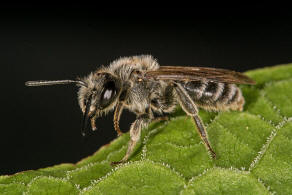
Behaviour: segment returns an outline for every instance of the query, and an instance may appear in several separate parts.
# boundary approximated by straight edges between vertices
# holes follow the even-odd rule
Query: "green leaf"
[[[200,115],[206,125],[211,144],[217,154],[216,161],[210,158],[196,131],[193,122],[179,109],[173,114],[170,121],[153,123],[148,128],[143,130],[141,139],[128,163],[112,167],[109,162],[121,160],[126,151],[129,134],[125,134],[100,149],[93,155],[75,164],[63,164],[43,169],[27,171],[8,176],[0,176],[0,194],[134,194],[274,194],[292,194],[292,64],[250,71],[245,73],[258,82],[255,86],[241,86],[246,102],[243,112],[223,112],[217,113],[200,110]]]

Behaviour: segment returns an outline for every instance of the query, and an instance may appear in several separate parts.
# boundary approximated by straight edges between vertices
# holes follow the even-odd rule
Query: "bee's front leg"
[[[123,104],[122,102],[118,102],[115,109],[114,114],[114,128],[118,134],[118,136],[121,136],[123,134],[121,130],[120,131],[119,123],[121,114],[123,110]]]
[[[141,134],[141,130],[149,124],[151,120],[150,119],[149,114],[145,114],[147,113],[137,116],[137,118],[131,126],[130,131],[130,140],[128,144],[128,148],[126,154],[121,161],[110,163],[113,165],[122,163],[127,162],[127,161],[132,153],[137,143],[140,139]]]

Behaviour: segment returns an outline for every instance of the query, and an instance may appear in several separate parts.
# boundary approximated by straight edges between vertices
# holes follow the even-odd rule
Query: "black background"
[[[77,76],[83,76],[94,70],[101,65],[107,65],[113,60],[119,57],[141,54],[150,54],[157,58],[161,65],[204,66],[232,69],[238,71],[242,71],[267,66],[292,62],[292,27],[291,18],[286,14],[277,14],[272,9],[259,14],[258,9],[239,11],[217,8],[193,9],[143,9],[139,8],[127,9],[109,9],[89,6],[81,8],[77,5],[56,9],[33,8],[29,6],[17,7],[11,5],[1,9],[0,44],[1,83],[1,107],[0,174],[11,174],[20,171],[45,167],[66,162],[74,163],[87,156],[92,154],[101,146],[108,143],[116,137],[112,122],[112,114],[97,120],[98,130],[83,138],[80,133],[81,114],[76,97],[77,88],[71,85],[30,88],[24,87],[24,82],[28,80],[36,80],[73,79]],[[125,112],[121,120],[121,127],[125,132],[129,127],[129,123],[135,119],[133,114]]]

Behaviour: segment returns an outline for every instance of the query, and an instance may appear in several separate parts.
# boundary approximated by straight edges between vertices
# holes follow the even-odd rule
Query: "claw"
[[[98,130],[97,129],[97,128],[95,124],[96,116],[95,114],[95,116],[91,118],[91,123],[92,131]]]
[[[121,164],[126,162],[122,160],[120,161],[111,162],[111,166],[119,165],[120,164]]]
[[[212,150],[210,150],[211,157],[214,159],[216,159],[216,153]]]

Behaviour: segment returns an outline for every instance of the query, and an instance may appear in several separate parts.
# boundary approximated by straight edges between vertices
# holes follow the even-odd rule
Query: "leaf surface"
[[[178,109],[172,116],[170,121],[152,123],[148,128],[143,130],[141,138],[129,162],[115,167],[110,166],[111,161],[119,161],[125,154],[129,137],[128,132],[100,149],[93,155],[75,164],[64,164],[37,170],[31,170],[8,176],[0,176],[0,194],[57,194],[274,194],[292,194],[292,64],[284,65],[250,71],[246,73],[258,83],[254,86],[241,86],[246,102],[243,112],[226,112],[214,113],[200,110],[200,115],[207,129],[211,144],[217,154],[217,160],[212,160],[201,142],[191,119],[183,114],[182,110]]]

